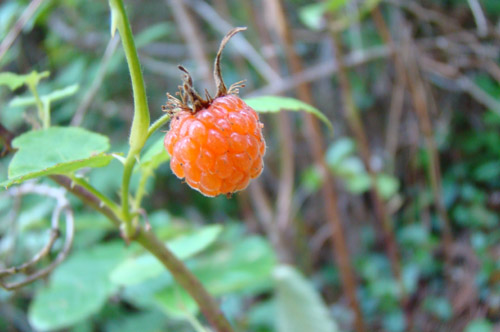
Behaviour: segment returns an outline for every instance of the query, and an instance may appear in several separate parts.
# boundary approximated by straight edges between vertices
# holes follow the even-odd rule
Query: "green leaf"
[[[25,84],[27,85],[36,86],[41,79],[48,77],[50,73],[47,71],[40,73],[33,70],[30,74],[22,75],[17,74],[9,72],[0,73],[0,85],[4,85],[8,86],[10,90],[15,90]]]
[[[399,188],[399,182],[395,177],[385,174],[378,174],[376,178],[376,187],[381,196],[385,199],[389,199],[390,198],[397,193],[397,192]]]
[[[128,313],[125,315],[121,315],[115,319],[108,322],[104,331],[109,332],[154,332],[167,331],[166,326],[166,322],[164,314],[159,311],[150,311],[148,312],[132,313]]]
[[[115,269],[111,275],[111,279],[115,284],[122,285],[134,285],[157,276],[161,274],[165,269],[163,265],[152,255],[148,253],[139,256],[130,258],[126,260]],[[222,231],[221,225],[211,225],[186,235],[182,235],[166,243],[169,248],[179,259],[186,259],[195,255],[205,249],[215,241]]]
[[[306,331],[323,332],[337,332],[338,328],[333,320],[330,316],[327,308],[318,293],[306,279],[293,267],[284,265],[276,267],[273,274],[275,282],[277,314],[277,332],[302,332]]]
[[[323,2],[319,3],[316,3],[304,6],[305,7],[300,8],[299,13],[299,17],[303,24],[308,28],[312,30],[318,31],[321,29],[323,17],[325,11],[327,7],[327,4]]]
[[[333,131],[333,127],[331,123],[325,115],[321,111],[314,107],[308,104],[296,99],[287,97],[267,96],[262,96],[260,97],[246,98],[244,101],[252,108],[257,112],[266,113],[276,113],[282,110],[297,111],[304,111],[312,114],[319,118],[323,122],[327,125],[329,129]]]
[[[109,275],[113,268],[124,258],[126,251],[122,242],[117,242],[96,247],[75,253],[55,271],[51,278],[49,286],[40,290],[36,295],[29,308],[29,320],[37,330],[44,331],[65,328],[83,320],[101,309],[111,294],[117,290],[117,286],[112,284],[109,279]]]
[[[103,153],[109,149],[109,139],[105,136],[76,127],[52,127],[47,129],[27,132],[13,140],[13,147],[18,149],[11,162],[8,169],[8,180],[0,184],[5,187],[22,182],[28,179],[55,174],[65,174],[73,172],[84,167],[101,167],[106,165],[112,160],[112,156]]]
[[[41,95],[40,98],[44,104],[53,102],[70,96],[74,94],[78,91],[79,86],[78,84],[74,84],[64,88],[53,91],[50,93],[45,95]],[[28,97],[17,97],[11,100],[8,106],[17,107],[24,107],[34,105],[36,105],[36,101],[35,97],[32,96]]]
[[[334,30],[339,31],[343,30],[355,23],[360,21],[374,9],[382,0],[366,0],[362,2],[362,3],[359,9],[352,13],[340,13],[342,14],[337,13],[337,18],[333,20],[331,26]],[[335,8],[335,12],[340,8]]]
[[[356,146],[353,140],[349,138],[342,137],[338,139],[333,143],[329,147],[327,151],[325,156],[327,164],[331,167],[335,167],[346,158],[352,155],[356,151]]]
[[[453,309],[449,301],[444,297],[427,297],[424,301],[423,306],[427,311],[437,318],[443,321],[448,321],[453,315]]]
[[[321,172],[318,167],[314,166],[311,166],[302,172],[301,177],[301,186],[305,188],[308,192],[316,192],[323,184],[323,178]]]
[[[485,319],[475,319],[468,324],[464,331],[465,332],[493,332],[493,324],[487,320]]]
[[[333,12],[337,11],[348,4],[348,3],[352,1],[353,0],[331,0],[327,2],[327,9]]]

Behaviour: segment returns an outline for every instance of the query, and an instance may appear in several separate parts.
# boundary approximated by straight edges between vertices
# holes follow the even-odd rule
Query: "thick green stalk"
[[[121,197],[122,209],[122,213],[124,220],[124,232],[125,238],[130,239],[134,236],[134,228],[132,217],[130,212],[129,203],[129,193],[130,181],[133,170],[136,160],[137,154],[133,153],[133,150],[131,149],[126,159],[124,166],[124,171],[122,180]]]
[[[132,84],[134,104],[134,113],[129,141],[132,153],[138,153],[143,146],[147,138],[147,133],[150,122],[150,118],[144,81],[141,68],[130,25],[125,10],[124,5],[122,0],[109,0],[112,17],[112,34],[114,34],[114,29],[117,28],[121,38],[131,78]]]
[[[132,84],[134,104],[134,112],[129,141],[130,149],[125,162],[122,184],[121,200],[125,231],[124,235],[128,238],[132,237],[134,232],[134,228],[129,208],[129,188],[132,172],[136,159],[147,139],[148,135],[148,130],[150,122],[150,118],[144,81],[133,36],[128,18],[125,11],[124,5],[122,0],[109,0],[112,17],[112,35],[118,29],[122,42],[131,78]]]

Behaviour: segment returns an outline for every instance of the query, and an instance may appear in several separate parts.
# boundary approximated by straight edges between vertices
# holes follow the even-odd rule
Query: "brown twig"
[[[331,77],[331,75],[338,72],[338,67],[336,63],[331,61],[325,62],[310,66],[302,71],[297,73],[294,73],[277,81],[271,81],[271,83],[253,91],[246,95],[253,96],[265,94],[277,94],[286,92],[295,89],[302,84],[306,84],[319,79]],[[346,68],[355,67],[368,62],[388,57],[391,51],[387,46],[378,46],[362,51],[364,52],[354,51],[345,56],[344,63]]]
[[[280,75],[273,70],[273,69],[246,39],[241,35],[236,35],[232,40],[235,49],[251,63],[263,78],[264,77],[268,82],[281,80]],[[203,1],[199,0],[191,0],[186,1],[193,10],[197,13],[200,18],[204,20],[220,33],[224,34],[228,31],[232,29],[232,26],[219,15],[210,5]]]
[[[120,39],[118,35],[117,35],[110,39],[106,48],[103,56],[100,63],[98,71],[90,87],[85,94],[76,111],[70,123],[73,126],[79,126],[82,122],[88,109],[91,105],[101,86],[106,75],[107,70],[113,55],[118,47]]]
[[[370,189],[370,194],[377,219],[382,227],[382,243],[384,243],[394,276],[399,283],[402,291],[404,292],[401,277],[401,270],[398,250],[394,234],[392,223],[384,202],[377,188],[377,175],[371,164],[371,153],[363,123],[353,97],[351,86],[348,77],[343,61],[343,57],[342,46],[336,33],[332,30],[332,37],[335,48],[339,79],[343,98],[345,115],[350,128],[353,132],[358,146],[363,163],[371,179],[372,185]]]
[[[3,143],[3,147],[1,151],[0,152],[0,157],[2,157],[10,153],[15,151],[15,150],[12,146],[12,140],[14,139],[15,135],[6,128],[0,123],[0,139]]]
[[[356,294],[356,282],[350,261],[350,257],[344,237],[342,223],[339,212],[337,208],[337,198],[332,177],[324,158],[324,151],[320,128],[317,119],[309,113],[304,114],[306,125],[308,143],[313,155],[314,161],[320,168],[324,181],[321,191],[323,198],[326,217],[331,224],[333,232],[333,252],[336,258],[343,285],[352,310],[355,316],[354,322],[356,331],[360,332],[365,330],[362,314]],[[283,6],[282,0],[273,0],[277,15],[276,19],[282,24],[280,31],[283,44],[289,65],[293,74],[296,74],[303,71],[302,61],[297,55],[294,49],[294,42]],[[297,93],[300,99],[309,104],[313,104],[313,99],[309,85],[302,83],[297,88]]]
[[[23,12],[19,18],[16,22],[14,26],[0,44],[0,62],[8,50],[12,45],[27,22],[34,14],[43,1],[44,0],[32,0]]]
[[[138,232],[136,241],[157,258],[170,272],[174,278],[193,298],[197,303],[201,311],[210,322],[217,332],[233,332],[232,328],[214,299],[205,289],[201,283],[173,253],[166,247],[164,243],[160,241],[152,231],[148,231],[141,227]]]
[[[50,236],[49,240],[41,250],[34,255],[32,259],[20,265],[0,270],[0,287],[9,290],[13,290],[21,287],[33,282],[46,276],[58,266],[68,255],[72,245],[74,234],[74,220],[73,213],[70,207],[69,202],[65,196],[65,190],[38,184],[31,182],[27,182],[20,186],[11,188],[6,192],[10,195],[15,196],[30,194],[35,194],[50,197],[56,200],[56,206],[53,212],[52,216]],[[59,221],[60,217],[63,212],[65,213],[66,225],[65,229],[66,233],[65,241],[63,247],[55,259],[46,267],[26,276],[23,280],[17,282],[7,283],[3,282],[4,277],[15,275],[19,273],[28,273],[29,269],[34,268],[40,260],[49,255],[56,240],[60,236]]]
[[[293,147],[294,139],[292,132],[292,127],[291,116],[286,112],[280,112],[275,122],[275,125],[279,134],[280,170],[280,175],[273,219],[273,223],[277,226],[273,229],[278,233],[274,236],[279,237],[281,246],[278,248],[281,253],[280,257],[283,263],[292,263],[292,254],[286,246],[290,232],[288,227],[292,218],[292,211],[295,167]],[[271,37],[267,29],[265,29],[263,22],[258,20],[253,5],[251,9],[252,18],[255,26],[259,27],[257,31],[261,40],[264,45],[269,45],[273,44]],[[269,63],[276,72],[280,73],[280,63],[275,52],[268,59]]]
[[[451,255],[451,248],[453,240],[451,226],[443,199],[442,192],[441,172],[439,162],[439,155],[435,144],[432,126],[429,116],[427,101],[428,99],[415,56],[414,46],[409,43],[407,58],[406,74],[408,86],[409,86],[416,114],[419,121],[420,129],[424,136],[429,157],[429,175],[434,198],[436,201],[436,208],[441,220],[444,243],[444,250],[447,261],[450,263]],[[409,31],[405,31],[408,44],[410,39]]]
[[[197,21],[193,19],[192,15],[188,11],[183,0],[166,0],[172,9],[174,18],[179,28],[179,32],[183,37],[187,45],[192,58],[196,61],[198,68],[199,75],[202,77],[204,88],[208,88],[212,86],[212,83],[210,73],[210,64],[206,52],[206,48],[203,41],[202,34],[199,29]]]

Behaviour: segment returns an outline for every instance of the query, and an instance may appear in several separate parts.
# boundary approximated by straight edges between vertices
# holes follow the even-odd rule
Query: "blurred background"
[[[161,117],[166,92],[174,93],[181,82],[179,63],[192,72],[196,88],[214,90],[211,66],[221,38],[234,26],[249,27],[230,41],[221,62],[226,84],[246,79],[246,87],[239,92],[243,98],[266,95],[295,97],[321,110],[333,124],[333,132],[306,112],[285,112],[261,115],[267,146],[264,173],[244,191],[231,197],[206,198],[173,176],[167,163],[162,164],[147,185],[146,211],[155,232],[172,246],[219,301],[237,331],[276,332],[369,331],[449,331],[500,332],[500,1],[496,0],[252,0],[184,0],[149,1],[125,0],[144,73],[152,119]],[[75,213],[76,240],[69,258],[47,278],[13,292],[0,290],[0,331],[121,331],[210,331],[194,303],[153,258],[133,245],[126,247],[108,220],[68,195]],[[110,38],[110,15],[107,1],[23,1],[3,0],[0,4],[0,70],[21,73],[51,71],[39,86],[40,95],[59,92],[51,101],[53,124],[79,126],[110,136],[113,152],[125,152],[133,110],[131,85],[119,37]],[[25,262],[47,241],[54,201],[42,195],[10,195],[0,192],[0,268]],[[29,91],[0,88],[0,124],[16,136],[30,129],[37,109],[21,101]],[[84,174],[92,184],[111,198],[118,199],[122,168],[116,159],[109,165]],[[10,154],[0,159],[0,179],[6,179]],[[55,183],[43,179],[41,183],[56,187]]]

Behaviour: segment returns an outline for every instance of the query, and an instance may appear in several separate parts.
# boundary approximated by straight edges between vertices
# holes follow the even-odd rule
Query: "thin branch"
[[[301,85],[307,83],[323,78],[326,78],[338,72],[338,67],[336,63],[331,61],[320,63],[321,64],[314,65],[297,73],[292,73],[291,76],[275,81],[259,89],[257,89],[247,94],[247,96],[254,96],[266,94],[276,94],[283,93],[296,88]],[[354,51],[345,56],[344,61],[346,68],[355,67],[368,62],[388,57],[391,53],[391,50],[386,46],[378,46],[362,51],[364,52]]]
[[[73,194],[88,206],[99,212],[108,218],[115,226],[119,227],[122,221],[110,208],[102,203],[100,199],[91,192],[85,188],[79,185],[74,183],[72,179],[66,176],[62,175],[53,175],[49,177],[57,183]]]
[[[372,153],[370,148],[361,116],[355,102],[347,71],[344,67],[342,46],[338,35],[332,28],[332,37],[337,63],[339,69],[338,74],[346,119],[353,133],[359,149],[362,161],[371,180],[370,194],[377,221],[381,226],[381,235],[391,266],[392,272],[395,278],[399,283],[400,288],[404,292],[403,283],[401,277],[401,269],[397,244],[395,238],[391,219],[389,215],[384,201],[380,194],[377,184],[377,175],[371,164]]]
[[[460,73],[454,68],[446,64],[438,62],[423,55],[420,62],[427,75],[431,77],[431,82],[436,85],[442,88],[453,91],[462,91],[468,94],[469,96],[488,109],[500,115],[500,103],[481,88],[472,80],[466,76]]]
[[[479,36],[483,37],[487,35],[488,31],[488,27],[486,18],[480,4],[478,0],[468,0],[468,3],[474,17],[477,27],[477,31]]]
[[[442,187],[441,172],[439,160],[439,155],[434,138],[433,130],[429,115],[427,100],[431,97],[427,95],[418,65],[418,61],[416,57],[415,47],[411,42],[411,38],[409,31],[405,31],[407,42],[410,46],[406,48],[409,52],[404,56],[407,60],[406,72],[407,82],[409,86],[416,115],[418,119],[420,128],[425,138],[427,152],[429,156],[429,174],[431,186],[436,204],[437,211],[441,219],[443,236],[444,248],[447,262],[450,263],[451,255],[451,247],[453,243],[453,238],[451,225],[442,195]]]
[[[334,185],[334,181],[325,160],[324,155],[323,141],[321,135],[321,130],[317,119],[309,113],[304,113],[306,128],[306,132],[308,144],[315,162],[320,168],[324,182],[321,190],[323,201],[325,215],[333,230],[332,245],[333,253],[336,259],[343,286],[351,308],[353,310],[355,318],[354,320],[355,330],[359,332],[365,331],[365,326],[361,310],[357,296],[357,284],[351,264],[350,256],[344,236],[341,217],[337,205],[337,196]],[[279,16],[275,19],[282,23],[280,30],[287,61],[293,74],[299,73],[303,71],[302,59],[296,53],[294,49],[294,41],[283,5],[283,0],[274,0],[273,3]],[[297,86],[297,94],[300,99],[309,104],[313,105],[313,97],[309,84],[303,83]]]
[[[0,152],[0,157],[2,157],[10,153],[10,152],[14,152],[15,150],[12,146],[12,140],[14,139],[15,135],[6,128],[0,123],[0,139],[3,143],[3,147],[1,151]]]
[[[14,26],[0,44],[0,62],[8,50],[12,45],[30,18],[32,17],[43,1],[44,0],[34,0],[30,2],[30,3],[23,12],[17,21]]]
[[[201,311],[216,329],[217,332],[233,332],[232,328],[213,298],[205,289],[201,283],[173,253],[150,231],[146,231],[144,228],[140,227],[136,240],[140,244],[157,258],[171,273],[174,278],[193,298],[199,306]]]
[[[74,220],[73,213],[70,207],[69,202],[65,195],[66,191],[63,189],[55,188],[44,185],[36,184],[32,182],[28,182],[20,186],[11,188],[7,191],[9,195],[16,196],[30,194],[36,194],[50,197],[56,200],[56,206],[53,212],[51,222],[51,230],[49,240],[44,247],[27,262],[15,267],[11,267],[6,269],[0,270],[0,286],[8,290],[12,290],[26,285],[46,276],[62,262],[68,255],[72,245],[74,234]],[[25,273],[32,268],[43,258],[49,255],[55,241],[60,236],[59,221],[62,212],[65,212],[66,225],[65,229],[66,233],[65,241],[63,247],[54,261],[46,267],[32,274],[27,275],[27,277],[21,281],[9,283],[5,283],[1,280],[7,276],[11,276],[20,273]]]
[[[71,121],[71,126],[79,126],[82,122],[88,109],[92,103],[99,90],[106,75],[111,59],[117,48],[120,40],[118,36],[114,36],[114,37],[110,39],[106,48],[103,56],[100,63],[98,71],[90,87],[85,94],[74,115]]]
[[[183,0],[167,0],[167,1],[172,9],[174,18],[179,28],[179,31],[187,45],[192,58],[196,61],[198,67],[198,71],[203,80],[204,88],[211,87],[211,77],[210,64],[206,53],[202,36],[196,20],[193,20],[192,16],[188,11]]]
[[[269,82],[282,80],[281,79],[280,75],[273,70],[273,69],[244,37],[240,34],[235,36],[232,40],[235,49],[239,51],[241,55],[248,59],[248,60],[262,76]],[[220,33],[224,35],[234,27],[222,18],[211,6],[204,1],[198,0],[191,0],[186,1],[193,10],[198,13],[199,17],[203,19]]]

